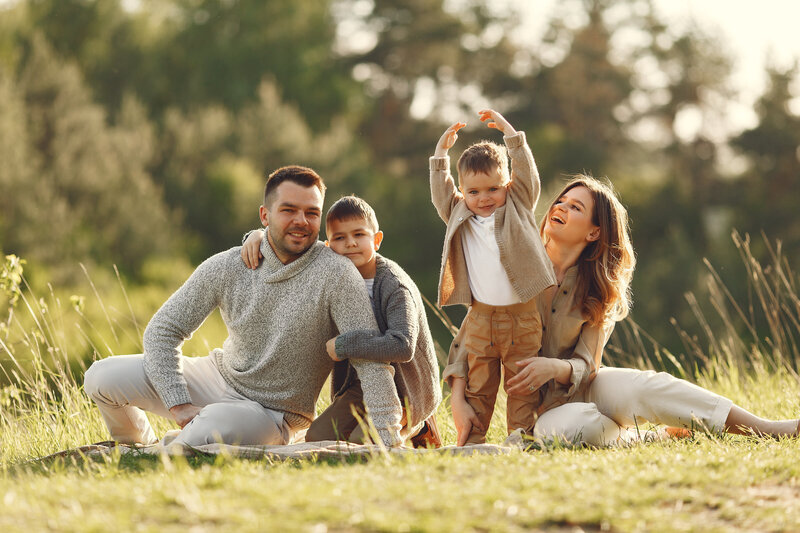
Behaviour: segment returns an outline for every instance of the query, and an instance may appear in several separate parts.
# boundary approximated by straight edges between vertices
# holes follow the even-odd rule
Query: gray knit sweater
[[[317,242],[303,255],[287,265],[282,264],[265,238],[261,246],[264,262],[255,270],[247,269],[240,257],[240,247],[216,254],[201,264],[183,286],[174,293],[151,319],[144,334],[144,369],[167,408],[192,402],[180,366],[180,346],[202,323],[215,308],[219,308],[229,334],[222,347],[213,351],[219,369],[226,382],[243,395],[269,408],[284,412],[285,420],[295,429],[307,427],[313,419],[316,399],[333,365],[325,350],[325,342],[339,333],[353,330],[374,329],[376,325],[364,284],[350,261]],[[391,366],[371,363],[356,367],[365,390],[365,405],[377,428],[388,428],[392,440],[397,438],[401,414],[400,403],[393,385]],[[381,432],[381,437],[387,442],[386,434]]]
[[[432,415],[442,398],[438,364],[433,341],[428,324],[423,300],[415,283],[397,263],[378,255],[373,289],[372,308],[378,323],[379,332],[372,330],[357,330],[342,334],[336,339],[336,352],[339,357],[359,358],[392,363],[395,370],[395,382],[402,402],[408,409],[407,427],[414,427]],[[343,365],[337,364],[332,377],[332,392],[339,392],[348,386],[354,375]]]

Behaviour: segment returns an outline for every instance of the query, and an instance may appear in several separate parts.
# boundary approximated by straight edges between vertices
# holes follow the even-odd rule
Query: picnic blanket
[[[109,441],[86,445],[62,451],[37,459],[37,462],[61,458],[65,459],[90,457],[109,456],[116,453],[127,454],[184,456],[188,457],[200,455],[226,455],[234,457],[250,459],[267,459],[281,461],[296,459],[324,459],[335,458],[344,459],[360,457],[373,457],[388,454],[393,456],[430,453],[460,455],[486,454],[495,455],[510,453],[515,447],[490,444],[482,444],[459,447],[451,445],[436,449],[412,448],[389,448],[373,444],[356,444],[347,442],[335,441],[303,442],[285,445],[253,445],[247,446],[224,444],[213,444],[191,447],[165,440],[156,444],[144,446],[130,446]]]

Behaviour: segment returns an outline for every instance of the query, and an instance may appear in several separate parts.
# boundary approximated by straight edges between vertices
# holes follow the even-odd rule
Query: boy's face
[[[380,231],[374,232],[367,220],[359,218],[331,221],[326,228],[328,239],[325,243],[337,254],[346,256],[352,261],[364,278],[371,278],[375,276],[376,260],[376,252],[379,248],[384,234]]]
[[[460,175],[460,190],[464,196],[466,205],[471,212],[482,217],[488,217],[493,214],[495,210],[506,204],[508,182],[496,167],[488,174],[467,171]]]

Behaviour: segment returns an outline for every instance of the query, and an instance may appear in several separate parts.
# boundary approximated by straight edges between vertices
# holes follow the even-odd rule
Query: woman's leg
[[[600,412],[594,403],[573,402],[562,405],[549,410],[539,417],[534,427],[533,435],[538,438],[549,440],[557,438],[572,442],[582,442],[594,446],[605,446],[616,443],[622,435],[621,428],[611,419]]]
[[[753,433],[775,435],[797,434],[798,420],[774,421],[760,418],[733,404],[731,400],[663,372],[643,371],[633,369],[601,368],[586,393],[586,400],[595,403],[600,411],[624,427],[636,426],[646,421],[651,423],[684,428],[737,433]]]

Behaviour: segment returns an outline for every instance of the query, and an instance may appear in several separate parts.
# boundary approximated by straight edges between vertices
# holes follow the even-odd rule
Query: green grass
[[[607,450],[552,444],[540,450],[496,456],[474,455],[377,456],[367,460],[270,462],[221,457],[173,458],[121,455],[83,461],[35,461],[40,457],[60,450],[108,438],[99,414],[79,386],[84,365],[74,359],[89,348],[98,358],[122,349],[136,333],[133,308],[126,317],[120,296],[113,305],[96,297],[77,309],[60,303],[66,296],[35,297],[19,278],[16,293],[7,262],[2,285],[8,302],[0,343],[5,384],[0,390],[0,531],[529,531],[800,531],[800,471],[797,440],[697,434],[692,439],[658,441]],[[724,284],[711,274],[709,298],[716,314],[708,318],[697,304],[698,321],[709,324],[708,339],[688,339],[694,359],[669,353],[629,322],[622,325],[610,355],[615,362],[644,367],[670,366],[677,374],[726,396],[758,415],[790,419],[800,415],[800,386],[797,377],[796,279],[775,256],[770,268],[746,262],[755,281],[753,301],[764,304],[740,307],[725,296]],[[192,339],[196,350],[219,343],[220,324],[212,322]],[[505,435],[502,396],[488,435],[489,442],[501,443]],[[447,401],[437,414],[446,444],[456,441]],[[151,417],[159,434],[175,426],[165,419]],[[765,323],[769,334],[759,337],[751,325]],[[326,391],[317,407],[325,408]],[[75,327],[86,334],[73,337]]]

